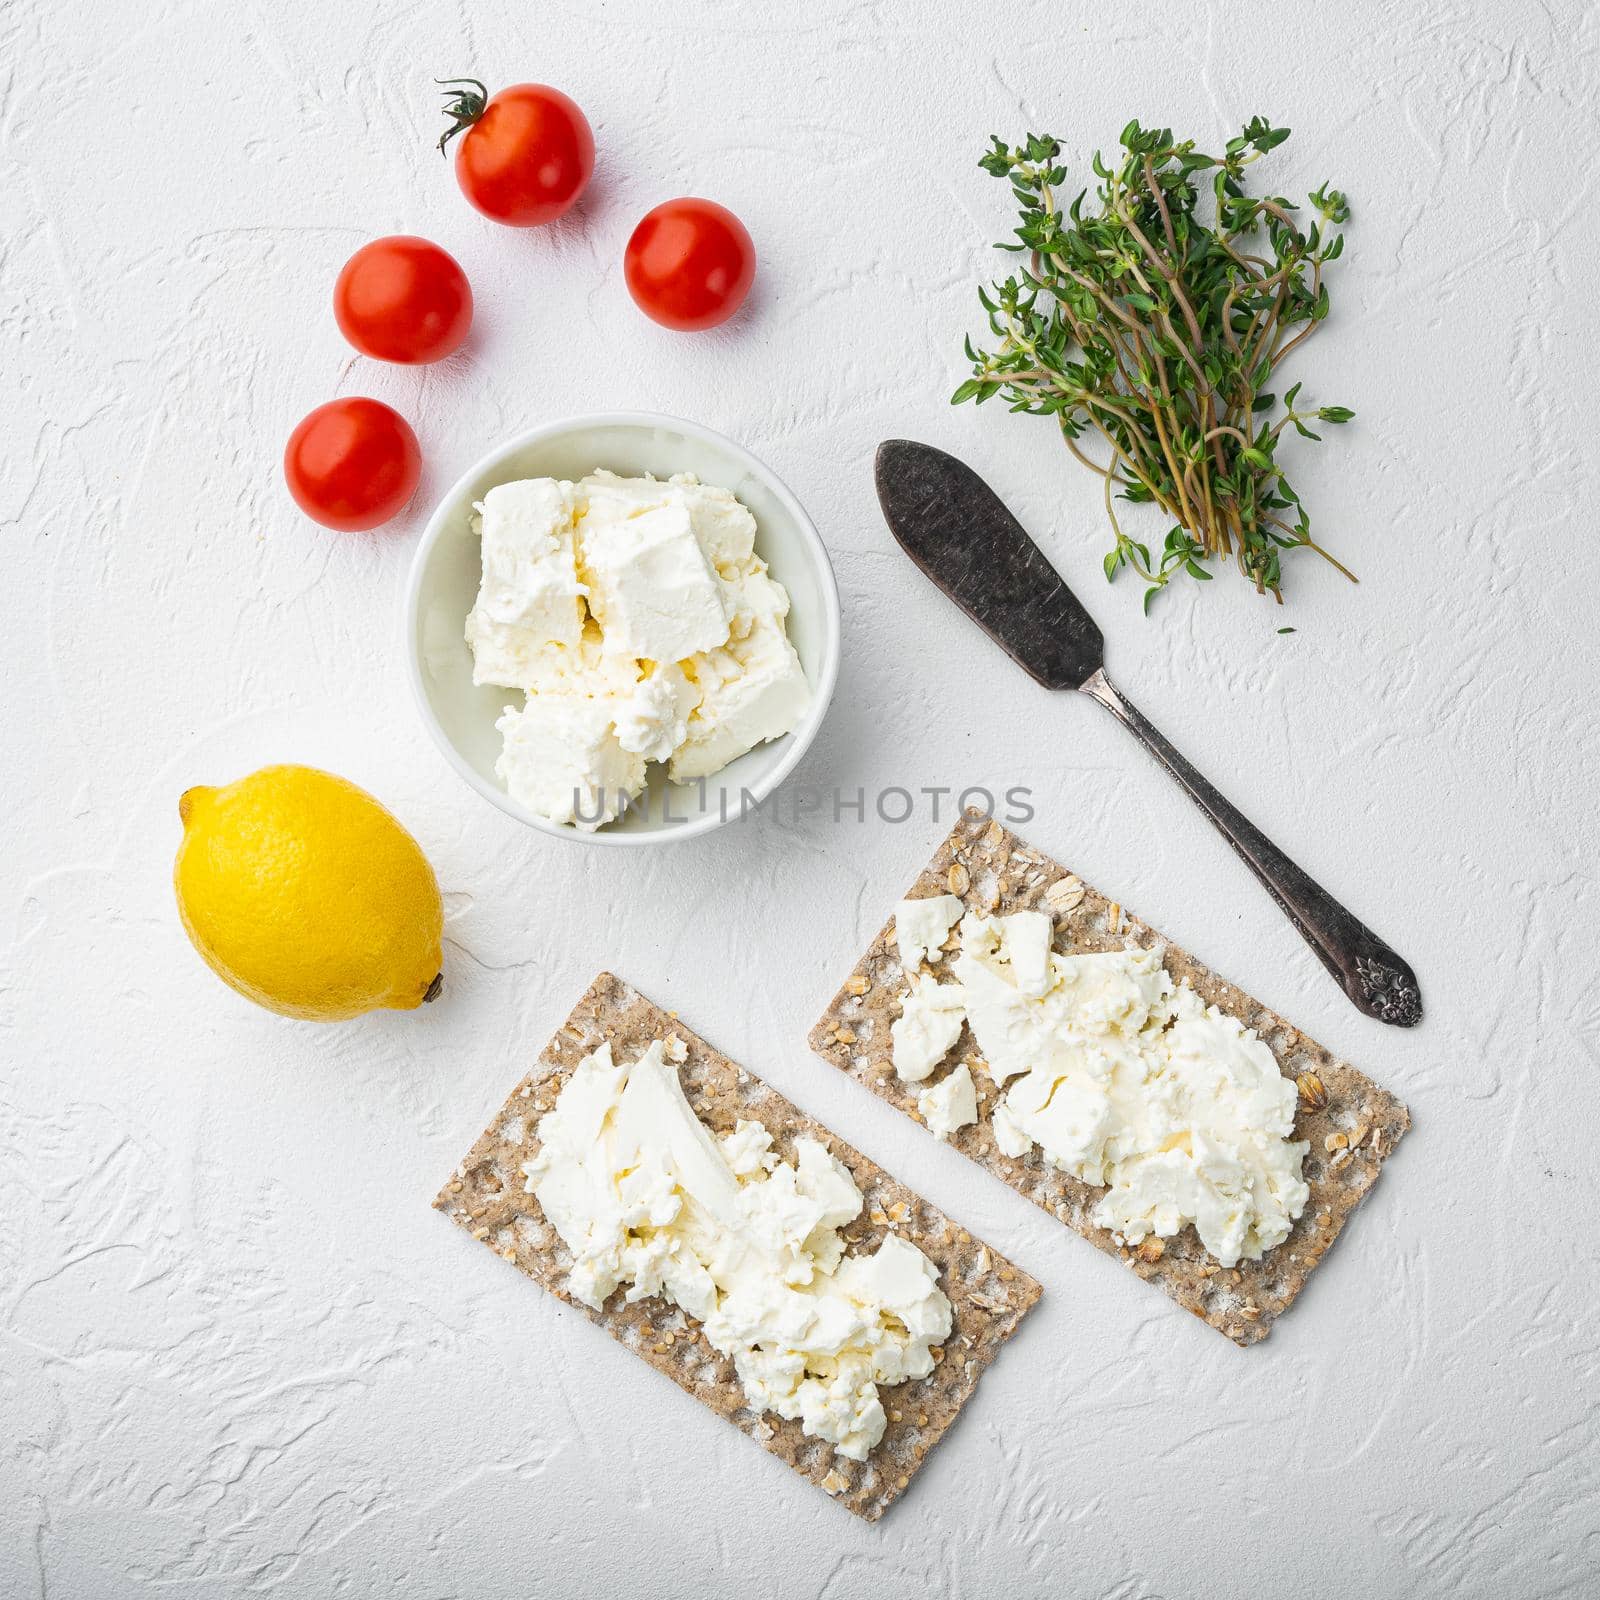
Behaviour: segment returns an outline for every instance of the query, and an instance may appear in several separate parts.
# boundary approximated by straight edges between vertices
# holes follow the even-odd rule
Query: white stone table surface
[[[0,503],[7,846],[0,860],[0,1594],[41,1600],[258,1595],[895,1597],[1574,1596],[1600,1588],[1600,1249],[1595,530],[1600,11],[1568,0],[1260,7],[869,0],[394,3],[13,0],[0,13]],[[1265,1345],[1242,1353],[806,1052],[804,1032],[945,825],[764,820],[657,852],[584,850],[525,831],[457,782],[414,715],[396,644],[403,581],[431,500],[490,444],[543,418],[621,406],[688,415],[739,438],[790,482],[825,534],[845,598],[845,659],[833,712],[795,781],[826,787],[1026,785],[1038,814],[1021,831],[1408,1100],[1416,1127],[1310,1289]],[[878,1526],[861,1525],[429,1211],[430,1197],[595,971],[615,969],[1041,1278],[1046,1296],[905,1500]],[[991,132],[1056,131],[1078,165],[1134,115],[1219,143],[1256,111],[1295,130],[1263,170],[1288,194],[1334,178],[1355,210],[1329,322],[1299,372],[1358,420],[1293,459],[1320,531],[1363,581],[1297,560],[1282,613],[1231,578],[1172,593],[1145,622],[1135,587],[1104,585],[1099,491],[1039,421],[947,405],[1009,199],[975,164]],[[255,1011],[205,972],[179,930],[169,886],[179,791],[284,759],[329,766],[376,791],[419,836],[447,891],[447,994],[424,1012],[319,1029]],[[1112,721],[1082,699],[1048,698],[958,618],[891,544],[871,491],[872,449],[886,435],[923,437],[971,460],[1001,490],[1104,624],[1118,680],[1240,805],[1414,962],[1429,1012],[1413,1033],[1359,1017],[1220,839]],[[601,160],[581,215],[543,231],[505,231],[470,211],[437,153],[436,74],[560,84],[591,116]],[[424,233],[458,255],[478,297],[470,348],[434,369],[388,369],[353,356],[330,316],[332,279],[358,243],[396,230]],[[277,467],[288,430],[315,403],[371,392],[413,419],[427,459],[419,497],[385,532],[331,535],[294,512]],[[752,308],[715,335],[674,336],[634,311],[619,267],[633,220],[678,193],[710,194],[746,219],[762,256]]]

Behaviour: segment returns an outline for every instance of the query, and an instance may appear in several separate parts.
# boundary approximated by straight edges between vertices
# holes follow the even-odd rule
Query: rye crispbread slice
[[[1039,1297],[1039,1285],[785,1099],[612,974],[600,974],[432,1204],[556,1296],[580,1312],[857,1515],[874,1521],[898,1498],[975,1390],[978,1379]],[[850,1253],[873,1249],[891,1228],[919,1248],[939,1267],[941,1286],[953,1305],[953,1328],[931,1376],[879,1390],[890,1422],[882,1439],[862,1464],[837,1456],[829,1444],[803,1434],[801,1424],[750,1410],[730,1359],[711,1348],[694,1320],[658,1296],[627,1306],[620,1288],[598,1313],[570,1296],[565,1285],[570,1256],[525,1185],[521,1167],[538,1149],[536,1125],[580,1060],[609,1038],[618,1060],[632,1060],[653,1041],[673,1034],[688,1048],[678,1072],[695,1114],[716,1134],[731,1132],[739,1119],[758,1119],[771,1132],[779,1157],[792,1160],[797,1136],[816,1138],[851,1171],[865,1201],[861,1216],[842,1230]]]
[[[1293,1137],[1311,1142],[1302,1173],[1311,1193],[1306,1209],[1286,1240],[1259,1261],[1224,1270],[1203,1249],[1192,1225],[1174,1238],[1128,1249],[1088,1219],[1102,1190],[1045,1164],[1037,1147],[1018,1159],[999,1151],[988,1120],[1000,1093],[982,1070],[971,1072],[979,1093],[979,1120],[954,1134],[951,1144],[1243,1347],[1261,1340],[1300,1291],[1410,1124],[1409,1112],[1396,1098],[1279,1017],[993,820],[968,812],[901,899],[956,893],[969,909],[996,915],[1031,909],[1053,914],[1056,950],[1067,954],[1159,945],[1173,978],[1186,978],[1203,999],[1252,1027],[1272,1050],[1282,1072],[1302,1085]],[[928,1081],[903,1083],[890,1066],[891,1030],[907,986],[898,958],[893,918],[876,937],[809,1037],[813,1050],[916,1119],[918,1092],[980,1054],[969,1026]],[[1327,1141],[1343,1133],[1349,1148],[1328,1149]]]

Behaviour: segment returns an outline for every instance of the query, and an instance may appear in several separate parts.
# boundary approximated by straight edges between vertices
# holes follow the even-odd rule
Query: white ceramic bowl
[[[692,838],[739,816],[742,790],[756,801],[770,794],[798,762],[822,723],[836,683],[840,639],[840,608],[836,583],[822,539],[794,496],[769,469],[739,445],[700,425],[657,414],[622,412],[572,418],[537,427],[493,449],[452,486],[430,517],[413,563],[405,599],[404,636],[411,680],[422,718],[450,764],[473,787],[507,814],[553,836],[601,845],[640,845]],[[757,523],[755,548],[791,596],[788,632],[811,685],[812,699],[805,718],[790,735],[751,750],[705,783],[703,804],[699,785],[670,786],[661,767],[652,765],[647,804],[598,831],[587,832],[540,818],[509,796],[494,772],[502,742],[494,724],[506,705],[520,702],[517,691],[472,684],[472,659],[462,630],[477,593],[481,571],[479,543],[469,524],[473,504],[496,484],[539,475],[575,479],[602,467],[622,475],[695,473],[702,481],[729,489],[752,511]]]

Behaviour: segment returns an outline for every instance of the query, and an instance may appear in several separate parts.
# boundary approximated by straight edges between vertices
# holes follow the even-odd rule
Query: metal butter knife
[[[875,470],[878,495],[890,530],[912,560],[1032,677],[1049,689],[1079,689],[1101,704],[1137,736],[1220,830],[1362,1012],[1386,1023],[1413,1027],[1423,1016],[1419,988],[1410,966],[1304,872],[1220,794],[1112,684],[1104,669],[1102,632],[1038,547],[990,487],[965,463],[931,446],[893,439],[878,447]]]

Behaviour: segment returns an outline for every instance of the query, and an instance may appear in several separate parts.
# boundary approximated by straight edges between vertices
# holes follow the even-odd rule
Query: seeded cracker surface
[[[1046,1164],[1036,1148],[1020,1158],[1005,1157],[995,1143],[989,1120],[1000,1093],[983,1071],[971,1072],[979,1093],[979,1121],[955,1133],[950,1143],[1242,1347],[1259,1341],[1295,1299],[1409,1126],[1409,1112],[1393,1096],[1054,862],[994,821],[968,812],[901,899],[956,893],[969,909],[993,915],[1038,909],[1054,916],[1054,949],[1067,954],[1159,945],[1173,978],[1186,978],[1202,998],[1255,1030],[1301,1089],[1293,1137],[1311,1142],[1302,1172],[1311,1194],[1305,1211],[1285,1241],[1258,1261],[1223,1270],[1201,1245],[1192,1225],[1173,1238],[1127,1249],[1088,1219],[1102,1191]],[[903,1084],[890,1065],[891,1029],[908,986],[898,959],[892,917],[870,946],[809,1037],[813,1050],[916,1119],[916,1094],[980,1053],[968,1026],[940,1068],[924,1083]],[[930,969],[946,978],[947,954]],[[945,951],[957,944],[953,928]]]
[[[668,1377],[862,1518],[875,1521],[897,1499],[973,1393],[979,1377],[1039,1297],[1039,1285],[868,1160],[616,977],[600,974],[433,1203],[436,1207],[551,1293],[579,1310]],[[841,1230],[850,1252],[871,1251],[891,1228],[923,1251],[939,1267],[941,1287],[953,1304],[954,1328],[930,1377],[879,1389],[889,1420],[884,1437],[862,1464],[836,1456],[831,1445],[803,1434],[800,1424],[749,1409],[731,1360],[711,1349],[694,1321],[660,1297],[625,1306],[620,1287],[599,1313],[574,1300],[565,1288],[570,1256],[525,1185],[521,1167],[539,1148],[535,1127],[581,1059],[609,1038],[618,1060],[633,1060],[654,1040],[676,1034],[688,1049],[679,1074],[691,1107],[715,1134],[731,1132],[740,1118],[759,1120],[771,1132],[779,1157],[792,1160],[797,1136],[814,1137],[849,1169],[865,1200],[861,1216]]]

